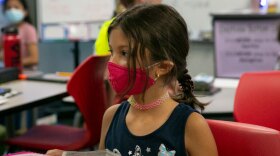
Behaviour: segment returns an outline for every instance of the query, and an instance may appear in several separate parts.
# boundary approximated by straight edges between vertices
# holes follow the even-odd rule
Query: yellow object
[[[269,4],[267,12],[270,13],[276,13],[277,11],[277,4]]]
[[[276,13],[278,9],[278,5],[277,7],[278,2],[275,0],[272,0],[268,1],[268,4],[267,13]]]
[[[103,56],[104,55],[109,55],[110,53],[109,51],[110,49],[108,41],[108,29],[110,25],[114,19],[114,18],[112,19],[107,21],[103,23],[103,24],[100,30],[99,34],[95,43],[95,55]]]
[[[67,77],[71,77],[72,75],[72,73],[70,72],[56,72],[57,77],[58,76]]]

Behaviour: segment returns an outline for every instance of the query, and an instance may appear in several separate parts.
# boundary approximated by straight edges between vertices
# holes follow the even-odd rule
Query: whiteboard
[[[184,18],[188,26],[189,31],[191,34],[191,38],[194,34],[196,37],[198,33],[203,32],[208,32],[213,30],[212,25],[212,18],[210,15],[210,13],[218,12],[223,11],[237,10],[246,9],[250,7],[250,5],[251,1],[249,0],[163,0],[163,3],[168,4],[174,7]]]
[[[114,12],[115,6],[115,0],[38,0],[37,7],[39,36],[41,40],[50,40],[48,41],[57,40],[87,40],[96,39],[99,29],[104,21],[112,18]]]
[[[260,71],[273,70],[277,60],[278,53],[280,50],[280,45],[277,40],[277,33],[278,29],[279,21],[278,19],[267,19],[263,19],[253,20],[218,20],[218,18],[215,22],[215,43],[216,71],[217,77],[238,78],[245,72],[254,71]]]
[[[109,19],[113,16],[113,13],[115,6],[114,0],[39,0],[38,3],[38,8],[41,23],[53,23],[74,22],[85,22],[100,21],[104,20]]]

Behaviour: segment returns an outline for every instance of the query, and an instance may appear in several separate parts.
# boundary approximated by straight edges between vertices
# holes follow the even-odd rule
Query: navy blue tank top
[[[107,133],[105,140],[105,148],[120,154],[123,156],[171,156],[175,155],[182,156],[187,155],[185,148],[184,136],[185,130],[186,121],[191,113],[196,111],[189,106],[185,104],[181,103],[177,105],[171,114],[168,120],[159,128],[153,132],[147,135],[143,136],[136,136],[131,133],[127,127],[125,120],[127,114],[130,106],[130,104],[126,101],[120,105],[115,114]]]

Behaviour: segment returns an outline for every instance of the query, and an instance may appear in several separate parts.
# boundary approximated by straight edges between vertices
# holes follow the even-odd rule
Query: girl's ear
[[[160,76],[165,75],[171,71],[174,66],[174,63],[172,61],[166,60],[165,61],[161,61],[157,67],[156,74],[158,74]]]

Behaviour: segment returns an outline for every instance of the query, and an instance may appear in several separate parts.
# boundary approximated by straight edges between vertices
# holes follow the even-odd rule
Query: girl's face
[[[130,51],[129,46],[129,42],[127,38],[123,32],[118,26],[117,28],[115,28],[111,31],[109,39],[109,44],[111,53],[111,57],[109,61],[113,63],[117,64],[121,66],[127,67],[128,65],[128,59]],[[141,59],[139,59],[140,57],[138,52],[137,58],[138,57],[136,64],[136,68],[140,68],[141,65],[145,67],[145,66],[149,66],[150,63],[147,64],[149,65],[143,65],[143,63]],[[146,50],[146,53],[148,53],[148,50]],[[136,59],[134,58],[129,58],[132,59]],[[149,60],[148,57],[147,59]]]
[[[26,11],[24,7],[19,0],[8,0],[6,10],[8,10],[14,8],[12,9],[17,9],[23,11],[26,16]]]
[[[109,61],[113,63],[117,64],[121,66],[127,67],[129,52],[129,44],[128,40],[122,30],[118,27],[112,30],[109,37],[109,42],[111,54],[110,60]]]
[[[129,46],[129,42],[127,38],[123,32],[120,27],[117,27],[112,30],[110,35],[109,38],[109,44],[111,53],[111,57],[109,61],[110,62],[117,64],[124,67],[128,67],[129,55],[130,51]],[[143,60],[140,59],[139,52],[137,56],[138,57],[136,63],[136,68],[144,67],[148,67],[152,65],[150,60],[145,65],[143,61]],[[148,50],[144,51],[148,54],[149,52]],[[149,60],[149,58],[145,58],[148,60]],[[134,58],[129,58],[132,59],[136,59]],[[150,56],[145,56],[148,57]]]

